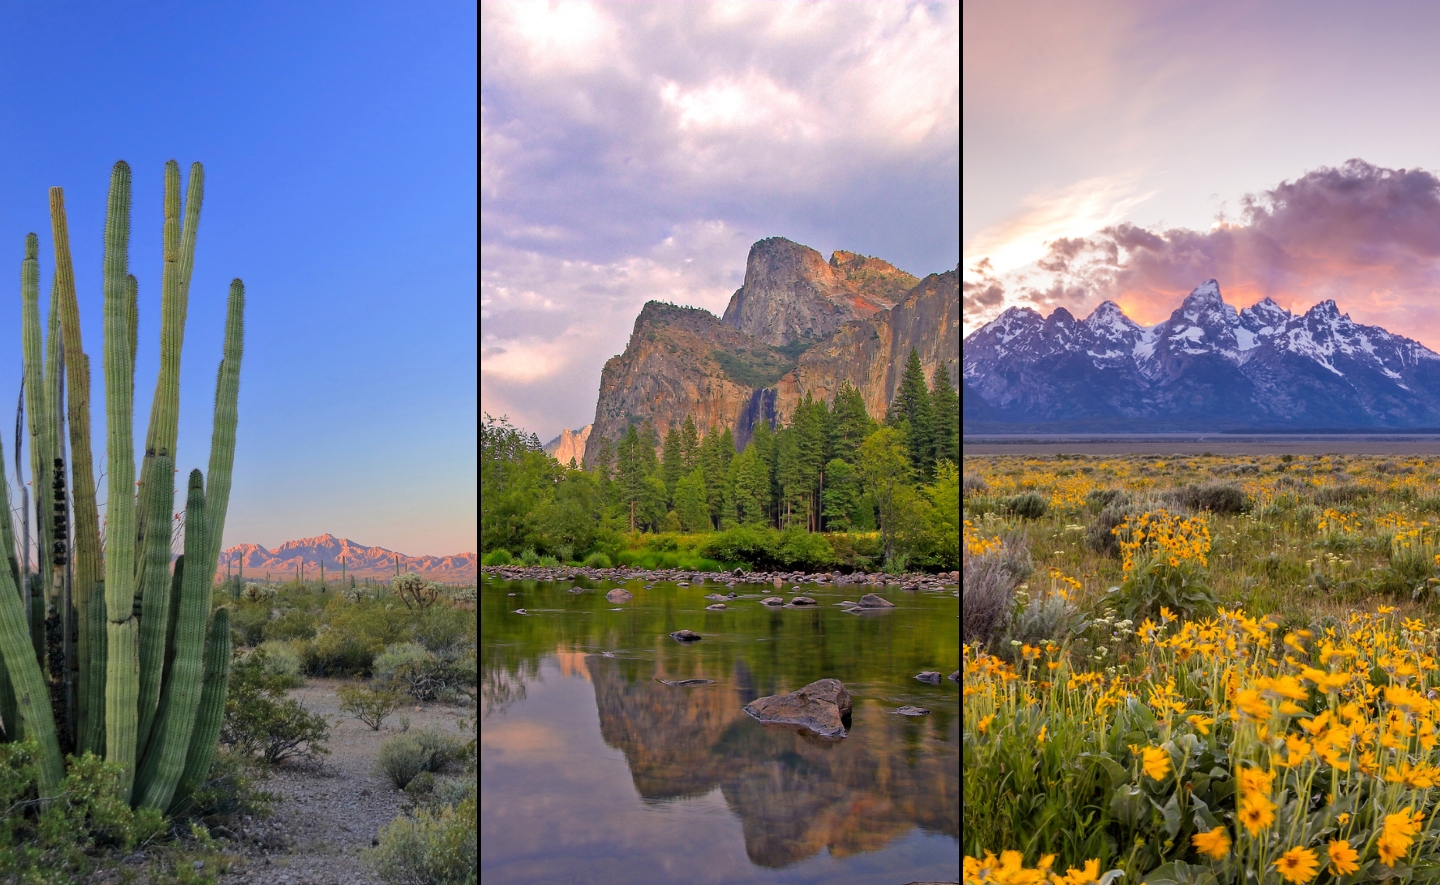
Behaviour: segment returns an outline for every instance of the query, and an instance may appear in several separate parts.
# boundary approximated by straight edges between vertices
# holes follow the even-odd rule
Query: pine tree
[[[682,448],[681,434],[677,426],[671,425],[665,436],[662,458],[662,465],[661,469],[665,487],[667,491],[667,501],[672,500],[678,479],[685,473],[684,466],[684,454]]]
[[[858,390],[847,382],[842,382],[836,395],[830,418],[830,457],[842,459],[853,466],[857,464],[859,446],[874,428],[874,422],[868,413],[862,396]]]
[[[925,382],[925,374],[917,350],[912,347],[892,405],[894,425],[902,430],[911,468],[916,476],[926,480],[933,474],[935,446],[932,437],[932,423],[929,392]]]
[[[775,435],[768,421],[762,420],[755,425],[751,442],[747,447],[747,451],[751,448],[755,449],[755,455],[764,474],[764,489],[762,497],[762,506],[764,510],[764,520],[772,525],[778,522],[772,517],[777,513],[774,504],[778,496],[778,483],[776,478],[777,466],[777,449]]]
[[[753,442],[732,461],[735,520],[743,524],[758,525],[765,523],[770,488],[768,470],[758,447]]]
[[[616,477],[620,502],[628,508],[630,530],[634,532],[636,523],[636,507],[641,497],[643,480],[645,475],[641,449],[640,435],[632,423],[627,429],[618,449]]]
[[[722,450],[725,440],[719,435],[711,433],[700,443],[699,466],[702,475],[707,498],[707,508],[713,525],[719,526],[724,510],[724,494],[727,466],[725,454]]]
[[[820,507],[824,468],[827,461],[829,410],[823,400],[816,402],[808,391],[798,407],[792,426],[795,437],[795,444],[801,490],[803,494],[802,513],[808,531],[820,531]]]
[[[797,447],[797,430],[793,426],[777,433],[775,439],[777,468],[776,472],[780,495],[777,517],[781,528],[786,528],[802,519],[807,508],[810,490]]]
[[[687,414],[682,425],[681,438],[681,447],[683,472],[688,474],[699,466],[699,452],[700,444],[697,429],[691,416]]]
[[[826,476],[827,483],[823,493],[823,513],[829,528],[835,530],[850,531],[855,520],[855,512],[859,505],[860,495],[859,475],[853,466],[837,458],[827,463]]]
[[[702,469],[697,467],[677,482],[674,495],[675,501],[675,511],[685,532],[701,532],[710,531],[711,525],[706,486]]]
[[[937,368],[931,390],[932,431],[931,436],[935,446],[936,461],[947,460],[954,464],[959,465],[960,402],[958,394],[952,386],[947,367],[942,360]]]

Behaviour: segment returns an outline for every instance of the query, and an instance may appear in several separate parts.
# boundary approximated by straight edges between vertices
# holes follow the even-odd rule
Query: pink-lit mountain
[[[253,544],[240,544],[221,552],[217,577],[224,578],[228,570],[233,574],[242,567],[246,578],[263,579],[268,572],[273,580],[292,580],[303,563],[306,580],[318,579],[322,562],[326,579],[340,580],[344,558],[344,573],[359,578],[391,579],[399,568],[400,572],[414,572],[430,580],[443,583],[474,582],[477,576],[477,556],[474,552],[445,556],[427,556],[413,557],[380,547],[366,546],[327,533],[320,536],[289,541],[272,550]]]

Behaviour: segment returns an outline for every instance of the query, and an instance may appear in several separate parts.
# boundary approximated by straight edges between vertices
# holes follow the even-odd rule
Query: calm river
[[[805,586],[802,590],[737,585],[725,611],[708,611],[706,594],[731,592],[724,584],[626,586],[636,597],[616,606],[604,598],[613,583],[504,581],[481,575],[481,880],[488,885],[551,883],[654,885],[677,883],[898,883],[959,880],[960,686],[946,678],[937,687],[912,678],[923,669],[949,674],[960,666],[959,600],[948,586],[943,592],[880,590],[896,608],[855,616],[832,604],[857,599],[864,589]],[[794,690],[825,676],[841,679],[853,697],[852,723],[846,738],[830,742],[792,728],[760,725],[741,710],[756,697]],[[770,609],[758,601],[767,595],[816,598],[816,607]],[[667,635],[679,629],[695,630],[705,639],[684,646]],[[930,715],[912,718],[890,712],[905,704],[929,708]],[[711,684],[672,688],[660,680],[711,679]]]

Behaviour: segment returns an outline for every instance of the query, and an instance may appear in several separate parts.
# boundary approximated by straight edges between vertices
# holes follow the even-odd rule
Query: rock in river
[[[569,592],[574,593],[581,593],[585,592],[585,589],[577,586],[570,588]]]
[[[959,682],[959,672],[958,668],[956,671],[952,672],[948,678],[953,681]]]
[[[812,598],[803,596],[797,596],[792,598],[790,602],[791,605],[815,605],[816,601]]]
[[[766,598],[760,602],[764,605],[771,606],[779,606],[784,604],[783,598],[771,596]]]
[[[728,598],[722,594],[714,593],[712,594],[708,594],[703,598],[718,601],[722,601]]]
[[[842,737],[846,734],[842,719],[851,712],[850,694],[839,680],[828,678],[816,681],[794,692],[763,697],[744,706],[745,712],[762,723],[802,726],[821,736]]]
[[[687,629],[671,632],[670,636],[680,642],[692,642],[700,640],[702,636]]]
[[[907,705],[899,708],[893,712],[897,714],[909,716],[920,716],[927,715],[931,712],[928,709],[916,706]]]
[[[518,608],[514,613],[522,615],[526,615],[527,611],[523,608]]]
[[[705,607],[708,610],[725,610],[727,606],[723,603],[715,603]]]
[[[938,685],[941,679],[941,673],[934,671],[923,671],[915,676],[916,679],[925,682]]]
[[[862,596],[859,603],[862,607],[893,607],[893,603],[886,600],[873,593],[869,593]]]
[[[633,594],[628,591],[621,588],[614,588],[606,594],[607,601],[616,602],[620,602],[627,601],[633,598]]]
[[[704,684],[713,684],[715,680],[699,678],[694,679],[676,680],[658,680],[663,684],[668,686],[677,687]]]

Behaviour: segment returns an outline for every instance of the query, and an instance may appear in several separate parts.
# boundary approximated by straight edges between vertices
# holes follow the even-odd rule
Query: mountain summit
[[[1129,431],[1254,428],[1341,429],[1440,427],[1440,356],[1417,342],[1378,327],[1356,324],[1329,299],[1296,316],[1267,298],[1241,311],[1225,302],[1215,279],[1195,287],[1168,319],[1148,328],[1133,322],[1113,301],[1104,302],[1082,321],[1059,307],[1046,318],[1030,308],[1010,308],[963,340],[964,418],[966,431],[1053,430]]]
[[[220,554],[217,578],[224,578],[228,571],[259,579],[268,572],[275,580],[288,580],[298,575],[302,565],[307,580],[318,579],[323,563],[327,579],[340,580],[342,573],[342,557],[346,576],[389,580],[398,572],[414,572],[429,580],[445,583],[474,582],[477,575],[477,558],[474,552],[445,556],[409,556],[384,548],[367,546],[326,533],[320,536],[289,541],[271,551],[257,544],[241,544],[226,549]]]

